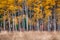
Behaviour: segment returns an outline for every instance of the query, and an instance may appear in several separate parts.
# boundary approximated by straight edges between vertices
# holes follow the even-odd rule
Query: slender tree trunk
[[[56,31],[56,17],[55,13],[56,15],[55,11],[56,7],[54,5],[53,11],[53,15],[54,19],[53,19],[54,31]]]
[[[5,30],[5,19],[4,21],[4,32]]]
[[[28,32],[28,15],[26,15],[26,22],[27,30]]]
[[[10,19],[11,18],[8,18],[9,24],[9,31],[11,31]]]
[[[4,32],[5,30],[5,18],[4,18],[3,22],[4,24]],[[5,17],[5,12],[4,11],[4,15]]]
[[[24,9],[22,10],[23,16],[22,21],[23,19],[22,24],[23,22],[23,28],[25,32],[25,24],[24,15],[25,17],[24,13]],[[24,7],[23,6],[23,8],[24,8]]]
[[[37,29],[39,32],[39,20],[37,18]]]
[[[20,13],[18,9],[18,16],[19,16],[18,20],[19,30],[21,31],[20,19]]]
[[[9,31],[11,31],[10,19],[10,15],[8,11],[8,17],[9,27]]]
[[[25,25],[24,14],[23,15],[22,21],[23,19],[22,24],[24,31],[25,29]]]
[[[16,14],[15,12],[15,31],[17,31],[17,25],[16,20],[17,22]]]
[[[13,32],[14,30],[14,17],[12,13],[12,17],[13,25]]]
[[[25,6],[26,18],[26,22],[27,32],[28,30],[28,7],[26,5],[26,0],[25,1]]]
[[[30,31],[31,29],[31,21],[32,23],[31,17],[31,13],[32,13],[30,9],[30,22],[31,20],[30,25]]]
[[[43,31],[43,19],[42,17],[40,28],[41,31]]]
[[[48,16],[48,31],[50,31],[50,18]]]
[[[19,26],[19,30],[21,31],[20,19],[20,17],[18,20],[19,24],[18,22]]]
[[[54,31],[56,31],[56,22],[55,13],[54,15],[54,22],[53,23],[54,27]]]

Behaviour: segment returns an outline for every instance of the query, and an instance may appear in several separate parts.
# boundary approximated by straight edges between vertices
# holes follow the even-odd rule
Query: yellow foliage
[[[48,21],[48,17],[45,17],[44,20],[45,25]]]
[[[31,23],[32,25],[36,25],[36,22],[34,16],[31,21]]]
[[[43,17],[42,13],[34,13],[34,19],[37,19],[35,20],[40,19]]]
[[[57,8],[55,11],[60,14],[60,8]]]
[[[8,2],[8,4],[14,4],[15,0],[7,0]]]
[[[18,3],[22,3],[24,1],[22,0],[18,0]]]
[[[6,6],[4,4],[0,4],[0,8],[4,8]]]
[[[23,8],[20,6],[17,7],[21,12]]]
[[[39,8],[43,6],[42,4],[37,4],[39,5],[35,4],[34,3],[34,7]]]
[[[8,17],[7,16],[3,16],[3,20],[6,20]]]
[[[41,12],[40,11],[40,9],[38,8],[34,8],[34,11],[37,13]]]
[[[8,9],[8,10],[12,10],[10,11],[14,12],[19,8],[17,6],[11,5],[10,5]]]
[[[5,0],[6,1],[2,1],[1,4],[7,4],[7,1]]]
[[[22,17],[23,19],[22,15],[21,15],[17,17],[19,22],[19,19],[21,24],[22,20]]]
[[[46,0],[46,4],[47,4],[50,5],[48,4],[55,5],[55,0]]]
[[[56,5],[55,0],[52,0],[51,5],[55,5],[55,3]]]
[[[35,3],[40,3],[41,1],[40,0],[36,0],[36,1],[33,2]]]
[[[31,24],[31,19],[28,18],[28,24]]]
[[[51,7],[49,6],[45,6],[45,9],[49,9]]]
[[[46,17],[51,16],[51,12],[53,11],[49,10],[45,10]]]
[[[18,24],[18,21],[16,16],[13,20],[14,20],[15,24]]]
[[[33,4],[33,0],[27,0],[26,3],[27,6],[31,6]]]
[[[45,1],[41,3],[43,7],[47,4],[46,3]]]

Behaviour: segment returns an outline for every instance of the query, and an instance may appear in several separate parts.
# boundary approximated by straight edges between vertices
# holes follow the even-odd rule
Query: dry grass
[[[3,31],[5,32],[1,32],[0,35],[0,40],[60,40],[60,32],[43,32],[35,31],[23,32],[9,32]]]

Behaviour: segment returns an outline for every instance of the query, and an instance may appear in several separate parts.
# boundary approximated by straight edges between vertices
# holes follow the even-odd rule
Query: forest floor
[[[14,31],[16,32],[12,32],[2,31],[0,34],[0,40],[60,40],[60,32],[49,32],[43,31],[45,32],[35,31],[30,31],[18,32]]]

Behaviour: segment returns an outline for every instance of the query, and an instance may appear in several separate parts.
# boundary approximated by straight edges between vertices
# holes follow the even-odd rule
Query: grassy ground
[[[23,32],[12,32],[2,31],[0,34],[0,40],[60,40],[60,32],[44,32],[46,31],[43,32],[35,31]]]

